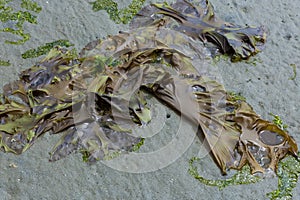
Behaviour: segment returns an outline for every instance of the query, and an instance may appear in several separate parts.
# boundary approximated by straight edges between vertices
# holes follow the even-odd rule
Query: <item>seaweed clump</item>
[[[190,121],[196,128],[200,127],[201,134],[210,150],[215,161],[222,173],[226,174],[229,169],[241,169],[248,165],[252,174],[274,175],[278,169],[278,162],[289,154],[297,157],[298,148],[294,139],[285,131],[273,123],[261,118],[244,99],[227,91],[207,70],[212,54],[226,54],[234,61],[247,59],[263,49],[266,37],[265,29],[261,27],[242,27],[224,22],[216,17],[211,4],[207,1],[197,2],[179,0],[173,4],[154,4],[146,6],[137,13],[130,23],[130,31],[107,37],[103,40],[92,41],[78,54],[58,46],[51,50],[45,58],[20,74],[19,79],[4,86],[0,102],[0,147],[2,151],[20,154],[27,150],[37,139],[48,131],[63,135],[51,151],[50,161],[55,161],[65,157],[73,152],[81,152],[85,162],[94,162],[98,160],[114,158],[124,152],[139,150],[144,140],[135,133],[134,128],[148,125],[152,118],[151,108],[145,96],[149,94]]]

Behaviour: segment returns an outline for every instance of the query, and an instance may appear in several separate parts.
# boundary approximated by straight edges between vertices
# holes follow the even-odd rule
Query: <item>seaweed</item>
[[[277,189],[273,191],[266,194],[271,200],[280,199],[292,199],[293,195],[293,188],[295,188],[300,174],[300,162],[295,157],[289,156],[283,160],[279,162],[278,173],[277,171],[278,180],[278,184]],[[245,166],[240,170],[235,173],[232,177],[220,180],[216,179],[215,180],[207,179],[200,175],[197,168],[194,163],[201,160],[198,158],[194,157],[189,160],[189,171],[188,169],[189,174],[203,184],[210,186],[218,187],[221,190],[228,186],[238,185],[245,184],[252,184],[261,181],[262,177],[254,175],[249,173],[249,166]],[[300,153],[297,154],[300,156]]]
[[[57,40],[38,47],[36,49],[32,49],[25,51],[27,52],[22,53],[22,58],[25,59],[38,57],[42,55],[44,55],[50,52],[51,49],[56,46],[66,47],[70,47],[75,45],[69,42],[71,41],[67,40],[64,40],[60,39],[62,40]]]
[[[27,150],[37,139],[49,131],[62,136],[50,152],[50,161],[59,160],[74,152],[81,152],[83,161],[91,163],[100,160],[111,159],[125,152],[135,151],[142,146],[143,140],[134,131],[136,127],[148,126],[152,119],[151,106],[145,97],[146,93],[151,95],[201,129],[201,135],[205,140],[213,158],[224,175],[230,169],[241,170],[238,181],[231,179],[225,183],[215,183],[219,186],[257,181],[250,174],[274,175],[278,170],[278,162],[289,154],[297,157],[298,148],[296,142],[285,130],[271,122],[262,119],[241,96],[226,91],[223,85],[202,70],[210,56],[204,52],[220,49],[220,53],[230,55],[232,61],[247,59],[257,53],[263,48],[266,34],[264,28],[242,27],[224,22],[216,17],[209,1],[202,1],[195,4],[190,1],[179,0],[173,4],[155,4],[144,7],[133,19],[129,25],[130,31],[110,36],[103,40],[91,41],[79,54],[56,45],[42,60],[20,74],[19,79],[4,86],[0,101],[0,147],[2,151],[20,154]],[[117,4],[104,8],[116,14],[115,19],[122,21],[122,12],[117,10]],[[30,51],[37,55],[55,44],[47,43],[45,47]],[[70,45],[67,41],[57,43]],[[240,179],[243,175],[249,179]],[[28,52],[24,57],[31,56]]]
[[[166,16],[163,23],[169,28],[182,32],[196,39],[199,39],[209,46],[212,42],[221,54],[230,55],[231,61],[235,62],[247,59],[253,55],[254,55],[263,49],[266,38],[266,31],[264,26],[254,27],[249,26],[243,27],[226,22],[216,17],[212,6],[209,1],[199,0],[201,1],[185,0],[180,0],[171,5],[171,6],[165,3],[159,4],[153,4],[149,7],[145,7],[138,13],[137,17],[142,19],[139,21],[133,21],[134,27],[148,25],[156,19],[158,14]],[[216,52],[212,52],[213,56]]]
[[[277,174],[278,178],[278,188],[275,190],[267,194],[268,197],[273,200],[278,199],[292,199],[293,195],[293,189],[295,188],[300,175],[300,161],[294,157],[290,156],[287,157],[279,163],[279,165]],[[298,157],[300,156],[300,152],[298,152]]]
[[[24,32],[23,27],[24,22],[27,22],[33,24],[37,24],[36,16],[30,12],[36,13],[40,13],[42,9],[36,2],[29,0],[22,0],[21,3],[20,7],[24,9],[27,11],[23,11],[21,10],[15,11],[13,7],[7,5],[13,0],[1,0],[0,3],[0,20],[2,24],[3,29],[0,29],[0,32],[4,32],[13,34],[21,37],[23,39],[20,39],[16,41],[6,40],[5,43],[16,45],[20,45],[23,44],[31,38],[30,34]],[[0,60],[0,66],[10,66],[10,62],[8,61]]]
[[[246,101],[246,98],[243,96],[241,94],[230,91],[227,91],[228,95],[229,95],[229,99],[231,99],[233,101]]]
[[[278,199],[292,199],[292,196],[293,188],[295,188],[300,175],[300,159],[299,161],[300,152],[298,152],[297,157],[288,156],[288,157],[284,159],[279,163],[277,175],[278,177],[278,188],[275,190],[267,194],[268,197],[273,200]],[[284,124],[282,120],[279,116],[272,113],[269,114],[274,117],[273,118],[273,123],[277,125],[280,128],[287,131],[288,125]]]
[[[38,5],[39,4],[30,0],[22,0],[21,7],[27,10],[32,11],[36,13],[37,13],[41,12],[42,8]]]
[[[189,164],[189,168],[188,170],[189,174],[203,184],[210,186],[213,186],[217,187],[221,190],[228,186],[238,185],[245,184],[249,184],[258,182],[262,180],[262,178],[258,176],[254,175],[250,173],[249,166],[245,166],[231,177],[229,178],[224,179],[220,180],[216,179],[217,180],[207,179],[200,175],[196,166],[195,167],[195,163],[196,161],[200,162],[200,158],[194,157],[190,159]]]
[[[10,66],[11,65],[9,61],[0,60],[0,66]]]
[[[269,113],[269,116],[270,114],[273,118],[273,120],[272,120],[275,125],[276,125],[281,129],[287,131],[288,125],[283,123],[283,121],[280,117],[280,116],[277,115],[272,113]]]
[[[297,157],[293,156],[289,156],[280,161],[278,167],[277,173],[278,179],[278,184],[277,189],[273,191],[266,194],[269,198],[273,200],[278,199],[292,199],[293,195],[293,188],[295,188],[300,174],[300,159],[299,161],[300,152],[298,152]],[[194,157],[190,159],[188,173],[200,182],[206,185],[218,187],[221,190],[228,186],[246,184],[250,184],[255,183],[262,180],[262,176],[258,176],[256,175],[250,174],[249,170],[249,166],[245,166],[240,170],[235,173],[232,177],[220,180],[216,179],[215,180],[207,179],[199,174],[197,167],[195,166],[195,162],[200,160],[200,158]],[[283,123],[282,119],[277,115],[270,113],[271,116],[273,116],[273,123],[283,130],[287,130],[287,125]]]
[[[18,45],[23,44],[30,39],[30,35],[29,33],[25,33],[23,27],[24,22],[27,22],[33,24],[37,24],[36,16],[30,12],[28,11],[31,11],[35,13],[39,13],[41,11],[41,7],[39,7],[37,3],[30,0],[22,0],[21,4],[21,8],[23,8],[27,11],[17,10],[19,11],[14,11],[13,7],[6,5],[12,0],[1,0],[0,3],[0,21],[2,22],[3,26],[3,27],[0,31],[10,33],[21,37],[23,38],[16,41],[14,41],[6,40],[5,43]]]
[[[296,67],[297,69],[296,64],[290,64],[290,65],[293,69],[293,76],[290,77],[289,80],[294,80],[296,78],[297,74]]]
[[[108,14],[111,17],[109,18],[115,22],[115,23],[119,24],[121,23],[126,24],[131,21],[131,20],[141,8],[143,5],[145,1],[146,0],[133,0],[127,8],[119,9],[118,10],[118,5],[115,1],[111,0],[97,0],[93,2],[91,2],[93,11],[97,12],[97,11],[101,10],[105,10]]]

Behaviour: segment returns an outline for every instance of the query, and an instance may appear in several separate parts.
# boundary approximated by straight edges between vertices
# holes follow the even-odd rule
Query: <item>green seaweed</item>
[[[132,151],[135,152],[139,150],[144,143],[145,139],[146,138],[141,138],[140,142],[139,142],[133,146]]]
[[[23,44],[30,39],[31,35],[30,37],[30,34],[22,32],[24,31],[20,29],[19,30],[15,30],[10,28],[5,28],[1,30],[0,31],[4,32],[8,32],[22,37],[24,39],[20,39],[16,41],[14,41],[6,40],[5,43],[10,44],[19,45]]]
[[[227,92],[229,96],[230,100],[235,101],[246,101],[246,98],[241,95],[241,94],[230,91],[227,91]]]
[[[277,189],[271,192],[267,193],[267,195],[271,200],[284,199],[292,199],[293,190],[296,186],[300,173],[300,162],[295,157],[289,156],[280,162],[277,170],[278,179],[278,185]],[[221,190],[227,186],[256,183],[262,179],[260,177],[250,174],[249,166],[245,166],[239,171],[230,178],[223,180],[213,180],[207,179],[201,176],[197,171],[197,167],[193,165],[195,161],[199,161],[199,158],[193,157],[189,163],[190,166],[188,171],[190,175],[191,175],[200,182],[206,185],[211,186],[216,186]],[[297,154],[300,156],[300,153]]]
[[[223,180],[213,180],[207,179],[200,175],[199,174],[196,166],[193,165],[195,161],[199,161],[200,159],[201,158],[194,157],[190,159],[189,164],[189,171],[188,169],[189,174],[202,183],[209,186],[215,186],[219,188],[221,190],[226,187],[228,186],[246,184],[255,183],[261,180],[261,178],[250,173],[250,167],[247,165],[245,166],[239,171],[231,177]]]
[[[217,54],[213,56],[212,59],[212,64],[217,65],[221,60],[226,61],[228,61],[230,58],[231,57],[227,54]]]
[[[34,12],[39,13],[42,9],[37,3],[30,0],[22,0],[21,7],[27,10],[33,11]]]
[[[48,43],[35,49],[32,49],[28,50],[22,54],[22,58],[24,59],[31,58],[40,57],[38,56],[44,55],[50,52],[51,49],[56,46],[62,46],[67,47],[74,46],[74,44],[70,43],[69,40],[56,40],[56,41]]]
[[[22,0],[21,4],[21,8],[25,9],[26,11],[21,10],[15,11],[13,7],[6,5],[12,0],[1,0],[0,3],[0,20],[3,24],[4,28],[0,29],[0,32],[5,32],[13,34],[21,37],[23,38],[16,41],[6,40],[5,43],[18,45],[23,44],[31,38],[30,34],[24,32],[23,27],[24,22],[27,22],[33,24],[37,24],[36,16],[27,11],[31,11],[35,13],[39,13],[40,12],[42,8],[38,6],[38,4],[37,3],[30,0]],[[15,24],[14,27],[7,27],[10,22],[16,22],[11,24]]]
[[[281,129],[286,131],[288,127],[288,125],[283,123],[282,119],[277,115],[273,114],[274,113],[269,113],[269,116],[270,114],[273,118],[273,120],[272,120],[275,125],[276,125]]]
[[[142,7],[145,1],[146,0],[132,0],[131,4],[127,7],[122,9],[118,9],[118,4],[115,2],[111,0],[97,0],[93,2],[91,2],[93,11],[105,10],[113,21],[118,24],[122,23],[125,24],[129,23],[131,20],[137,13]]]
[[[245,60],[245,63],[250,65],[255,66],[258,64],[256,63],[260,63],[264,62],[260,59],[258,58],[254,58],[252,57],[247,60]]]
[[[290,65],[293,69],[293,76],[290,77],[289,80],[294,80],[296,78],[297,74],[296,68],[296,64],[290,64]]]
[[[11,65],[9,61],[0,60],[0,66],[10,66]]]
[[[90,160],[88,158],[90,157],[90,153],[86,150],[83,149],[79,152],[82,154],[82,158],[83,162],[87,162]]]
[[[298,179],[300,175],[300,164],[299,160],[294,157],[290,156],[289,156],[282,160],[279,164],[277,173],[278,177],[278,188],[275,190],[269,193],[267,193],[267,195],[271,200],[284,199],[292,199],[293,195],[293,190],[296,186]],[[298,156],[300,156],[300,152],[299,151]]]

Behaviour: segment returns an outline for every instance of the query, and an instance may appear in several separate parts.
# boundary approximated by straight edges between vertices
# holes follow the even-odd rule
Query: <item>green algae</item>
[[[4,42],[8,44],[18,45],[22,45],[23,44],[31,38],[30,34],[25,32],[24,31],[23,26],[25,22],[27,22],[31,24],[37,24],[37,18],[38,17],[31,13],[37,13],[41,12],[42,8],[35,2],[30,0],[15,1],[9,0],[0,0],[0,32],[8,33],[16,36],[20,38],[19,39],[14,41],[10,40],[5,40]],[[0,60],[0,66],[11,66],[10,61]],[[18,10],[14,9],[15,5],[19,2],[21,2],[20,7],[22,9]],[[9,5],[10,2],[13,2],[13,6]]]
[[[230,98],[229,99],[233,101],[246,101],[246,98],[243,96],[241,94],[230,91],[227,92]]]
[[[280,118],[281,117],[272,113],[269,113],[269,116],[270,114],[273,118],[272,122],[276,125],[281,129],[286,131],[288,127],[288,125],[283,123],[283,120]]]
[[[30,0],[22,0],[21,7],[27,10],[33,11],[34,12],[39,13],[42,9],[37,3]]]
[[[275,200],[284,199],[284,200],[289,199],[293,199],[293,189],[295,188],[300,175],[300,161],[294,157],[290,156],[288,156],[280,162],[278,168],[277,172],[278,180],[278,188],[275,190],[269,193],[267,193],[267,195],[271,200]],[[299,151],[298,156],[299,157],[300,156],[300,152]]]
[[[93,2],[91,2],[93,11],[105,10],[113,21],[118,24],[122,23],[125,24],[129,23],[131,20],[137,13],[142,7],[145,1],[146,0],[132,0],[132,1],[128,7],[122,9],[118,9],[118,4],[115,2],[111,0],[97,0]]]
[[[87,162],[90,160],[88,158],[90,157],[90,153],[86,150],[82,149],[83,150],[80,150],[81,155],[82,153],[82,158],[83,162]]]
[[[194,157],[190,159],[189,164],[189,171],[188,169],[189,174],[202,183],[209,186],[215,186],[219,188],[221,190],[226,187],[228,186],[246,184],[255,183],[261,180],[261,178],[250,173],[250,167],[247,165],[245,166],[239,171],[231,177],[223,180],[217,180],[207,179],[200,175],[199,174],[197,168],[194,164],[195,162],[200,160],[199,158],[195,157]]]
[[[247,60],[245,60],[245,63],[253,66],[257,66],[257,63],[262,63],[263,61],[259,58],[254,58],[252,57]]]
[[[296,68],[296,64],[290,64],[290,65],[293,69],[293,75],[288,79],[290,80],[294,80],[296,78],[297,74]]]
[[[29,33],[25,33],[23,27],[24,23],[27,22],[33,24],[37,24],[36,16],[30,12],[38,13],[40,12],[42,8],[38,6],[38,4],[37,3],[30,0],[22,0],[21,3],[21,8],[25,9],[23,10],[16,10],[11,6],[7,5],[13,0],[0,0],[0,21],[3,28],[0,29],[0,32],[10,33],[14,35],[22,37],[21,38],[21,39],[14,41],[10,40],[6,40],[5,43],[17,45],[23,44],[31,38],[29,37],[31,37]]]
[[[140,142],[139,142],[133,146],[132,151],[134,152],[138,151],[141,147],[142,146],[144,145],[145,138],[141,138]]]
[[[9,61],[0,60],[0,66],[10,66],[11,65]]]
[[[28,50],[22,54],[22,58],[24,59],[31,58],[40,57],[38,56],[44,55],[50,52],[51,49],[56,46],[69,47],[74,46],[75,45],[69,42],[71,41],[67,40],[58,40],[54,41],[38,47],[36,49],[32,49]]]
[[[298,179],[300,175],[300,162],[295,157],[289,156],[283,160],[279,162],[277,173],[278,179],[278,184],[277,189],[271,192],[267,193],[267,195],[271,200],[286,199],[292,199],[293,195],[293,190],[296,186]],[[245,166],[239,171],[230,178],[222,180],[214,179],[216,180],[208,179],[204,178],[203,176],[199,175],[197,167],[193,164],[201,159],[194,157],[189,161],[189,171],[188,169],[189,174],[202,183],[209,186],[213,186],[217,187],[221,190],[226,187],[229,186],[245,184],[250,184],[258,182],[263,179],[261,177],[250,174],[250,166]],[[300,153],[297,154],[300,156]]]

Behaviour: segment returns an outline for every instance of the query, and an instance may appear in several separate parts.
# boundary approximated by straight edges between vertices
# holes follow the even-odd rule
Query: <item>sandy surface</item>
[[[214,187],[205,186],[194,179],[188,173],[188,162],[190,158],[199,154],[199,140],[194,138],[186,151],[178,152],[178,155],[184,154],[165,168],[160,164],[157,171],[146,173],[130,173],[113,169],[106,164],[99,162],[94,165],[89,166],[82,162],[79,154],[72,155],[55,163],[48,163],[48,153],[59,138],[48,135],[42,138],[27,152],[19,156],[1,153],[0,160],[0,199],[116,199],[238,199],[266,199],[266,193],[277,188],[277,178],[264,180],[256,184],[227,187],[221,191]],[[211,0],[218,15],[226,20],[237,24],[264,25],[268,28],[269,32],[266,48],[263,52],[257,55],[256,66],[244,63],[237,63],[233,64],[228,61],[221,61],[218,65],[220,73],[227,89],[242,94],[254,108],[263,118],[270,119],[269,112],[280,115],[285,123],[289,125],[288,131],[300,142],[300,61],[300,47],[299,43],[300,23],[299,11],[300,7],[300,1],[284,0],[264,1],[249,0],[245,1],[227,0],[220,1]],[[0,67],[0,86],[15,78],[21,70],[27,68],[41,58],[24,60],[19,56],[27,50],[58,39],[69,39],[79,50],[87,43],[92,40],[127,29],[125,25],[116,25],[109,20],[105,12],[93,12],[87,1],[81,0],[74,1],[70,0],[52,0],[46,1],[37,0],[44,10],[38,15],[38,25],[25,24],[25,30],[31,34],[31,40],[21,46],[5,45],[3,40],[15,37],[1,32],[0,59],[9,59],[13,66],[8,67]],[[146,145],[153,144],[162,148],[175,138],[178,130],[179,118],[167,109],[162,107],[164,112],[172,114],[170,119],[165,119],[161,132],[152,137]],[[202,160],[200,171],[208,177],[222,178],[218,169],[208,156]],[[298,73],[296,79],[289,80],[293,75],[293,70],[290,64],[296,64]],[[294,190],[294,199],[300,199],[300,183]],[[168,159],[165,155],[161,155],[160,160]],[[8,167],[13,163],[17,168]],[[186,130],[190,129],[187,124]]]

